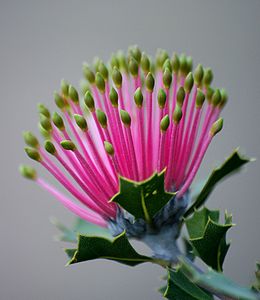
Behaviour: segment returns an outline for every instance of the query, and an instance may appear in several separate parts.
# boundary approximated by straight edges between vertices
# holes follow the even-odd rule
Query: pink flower
[[[155,173],[165,170],[165,191],[177,191],[177,198],[181,199],[187,192],[197,172],[206,151],[214,135],[221,130],[223,121],[219,116],[227,98],[226,91],[217,89],[213,90],[210,86],[213,76],[211,70],[198,65],[192,75],[192,61],[190,57],[173,55],[171,60],[163,49],[158,51],[156,65],[135,46],[129,49],[127,60],[121,52],[111,58],[109,71],[104,62],[97,60],[94,73],[87,64],[83,66],[83,72],[89,84],[84,92],[84,101],[81,100],[76,89],[63,80],[61,86],[61,92],[54,94],[55,101],[61,112],[61,115],[55,112],[51,118],[48,109],[39,104],[40,120],[40,128],[47,138],[44,149],[32,133],[25,131],[24,138],[29,147],[25,148],[29,157],[39,162],[78,202],[65,195],[36,174],[35,170],[27,166],[22,166],[21,171],[24,176],[33,180],[56,197],[61,203],[81,218],[100,226],[108,227],[108,220],[116,219],[117,205],[108,201],[119,191],[119,175],[138,182],[147,179]]]

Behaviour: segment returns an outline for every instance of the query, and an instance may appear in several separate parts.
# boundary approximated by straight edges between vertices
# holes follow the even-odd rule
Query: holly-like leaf
[[[180,269],[183,274],[193,283],[198,286],[216,295],[222,295],[221,299],[230,299],[253,300],[260,300],[260,294],[253,291],[249,288],[240,286],[224,276],[223,274],[215,271],[209,268],[207,272],[204,273],[198,270],[193,266],[184,258],[180,258],[181,264]]]
[[[213,296],[209,293],[202,289],[187,278],[180,268],[179,268],[175,270],[169,269],[168,272],[168,284],[166,290],[164,290],[164,297],[171,300],[214,300]]]
[[[155,214],[169,202],[175,195],[174,193],[165,192],[164,187],[164,179],[165,171],[159,173],[161,174],[156,173],[148,179],[142,182],[136,182],[120,177],[120,191],[110,200],[117,203],[137,219],[143,219],[150,223]]]
[[[187,217],[192,214],[194,210],[199,208],[204,204],[208,197],[215,187],[217,183],[223,179],[227,176],[230,175],[236,171],[237,171],[245,164],[251,161],[252,160],[241,156],[238,152],[237,148],[231,155],[230,157],[226,159],[224,163],[219,167],[215,169],[214,169],[203,188],[193,203],[190,207],[186,212],[184,216],[185,217]]]
[[[116,261],[120,263],[125,264],[130,266],[134,266],[146,262],[153,262],[153,259],[146,256],[141,255],[136,252],[129,242],[124,232],[111,241],[105,238],[92,236],[80,235],[78,237],[78,245],[77,249],[67,249],[66,252],[69,256],[73,254],[72,258],[68,263],[68,265],[91,260],[98,259],[106,259]]]
[[[62,234],[57,236],[57,240],[62,241],[68,242],[77,243],[77,238],[78,234],[83,234],[99,236],[110,238],[112,237],[108,230],[108,229],[100,227],[94,224],[85,221],[85,220],[78,218],[76,218],[72,228],[69,228],[64,225],[58,220],[55,218],[51,218],[51,222],[60,230]]]
[[[219,224],[219,211],[211,211],[204,207],[202,210],[194,212],[193,216],[185,221],[186,225],[190,238],[190,242],[194,249],[194,253],[204,261],[207,265],[211,266],[214,270],[222,271],[222,266],[226,255],[230,245],[226,243],[226,234],[228,230],[233,226],[232,222],[232,218],[227,214],[225,216],[225,224]]]

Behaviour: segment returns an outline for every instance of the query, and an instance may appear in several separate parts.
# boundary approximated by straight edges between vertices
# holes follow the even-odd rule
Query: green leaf
[[[226,213],[225,218],[225,224],[219,224],[219,211],[211,211],[205,208],[199,211],[195,211],[192,217],[185,220],[186,226],[189,234],[190,240],[189,240],[194,249],[194,253],[204,261],[207,265],[211,266],[214,270],[222,271],[222,266],[226,255],[230,245],[226,243],[226,234],[228,230],[233,226],[232,221],[231,216]]]
[[[192,282],[202,288],[216,295],[225,296],[220,298],[224,299],[225,298],[245,300],[259,300],[260,295],[254,292],[250,289],[246,287],[242,287],[235,283],[231,280],[227,278],[222,274],[210,269],[209,268],[207,272],[203,273],[199,271],[186,260],[184,258],[180,258],[181,264],[180,269],[185,276]]]
[[[168,203],[175,195],[175,193],[171,193],[165,192],[164,187],[164,177],[165,171],[159,173],[161,174],[156,173],[148,179],[142,182],[136,182],[120,177],[120,189],[119,193],[114,196],[111,201],[113,201],[117,203],[137,219],[141,218],[145,220],[149,223],[151,223],[153,218],[156,213]]]
[[[188,279],[184,274],[180,268],[179,268],[175,270],[171,269],[168,270],[168,284],[164,294],[164,298],[165,297],[171,300],[213,300],[213,296],[199,287]]]
[[[81,235],[78,236],[78,246],[75,250],[74,255],[68,263],[69,265],[72,264],[92,260],[100,258],[103,259],[113,260],[126,265],[133,266],[146,262],[153,262],[153,259],[146,256],[141,255],[136,252],[129,242],[124,232],[112,240],[113,241],[100,237]],[[70,250],[66,250],[67,254],[72,255],[72,249],[68,249]]]
[[[76,243],[78,234],[83,234],[99,236],[110,238],[112,237],[108,230],[108,229],[100,227],[91,223],[89,223],[82,219],[78,218],[76,218],[74,223],[71,229],[69,228],[68,228],[55,218],[52,218],[51,221],[61,232],[62,234],[56,237],[58,241],[62,241]]]
[[[231,155],[230,157],[226,159],[224,163],[219,167],[215,169],[214,169],[203,188],[199,194],[194,202],[186,212],[184,216],[184,217],[188,217],[189,215],[193,213],[194,210],[199,208],[200,207],[204,204],[208,197],[215,187],[217,183],[223,179],[227,176],[239,170],[241,166],[251,161],[250,159],[242,157],[238,152],[237,148]]]
[[[256,280],[252,287],[255,290],[259,292],[260,292],[260,264],[258,261],[256,264],[256,270],[255,272]]]

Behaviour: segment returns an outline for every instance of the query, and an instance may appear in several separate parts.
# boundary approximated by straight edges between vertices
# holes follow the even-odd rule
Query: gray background
[[[230,96],[230,100],[224,112],[225,124],[224,132],[216,137],[207,154],[198,177],[204,178],[212,167],[229,155],[234,148],[240,145],[242,151],[251,156],[260,157],[259,134],[260,90],[259,80],[260,12],[260,1],[192,1],[103,1],[6,1],[0,0],[0,27],[1,143],[1,198],[0,221],[1,246],[0,251],[0,300],[25,299],[160,299],[155,289],[161,285],[160,277],[164,272],[157,266],[147,265],[131,268],[105,261],[97,261],[65,268],[66,257],[63,253],[61,244],[53,241],[52,236],[57,232],[48,219],[52,214],[68,224],[73,220],[72,215],[50,196],[32,183],[20,178],[17,169],[20,162],[28,162],[23,151],[22,130],[36,129],[37,120],[36,103],[41,101],[53,108],[51,92],[59,87],[60,79],[65,78],[77,85],[81,76],[81,63],[86,60],[91,61],[95,54],[107,60],[112,52],[119,48],[127,49],[128,45],[137,43],[150,54],[154,54],[158,46],[170,51],[185,52],[194,57],[195,64],[200,62],[213,68],[215,75],[215,85],[226,87]],[[260,258],[260,214],[259,184],[260,168],[259,161],[252,163],[242,172],[219,185],[208,203],[211,208],[227,209],[232,212],[237,225],[229,236],[232,240],[232,245],[225,264],[225,272],[238,282],[248,284],[252,279],[255,261]]]

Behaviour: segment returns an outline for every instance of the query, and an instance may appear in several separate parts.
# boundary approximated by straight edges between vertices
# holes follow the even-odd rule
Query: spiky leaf
[[[71,259],[68,263],[69,265],[81,262],[97,259],[104,259],[116,261],[120,263],[125,264],[130,266],[134,266],[146,262],[151,262],[154,260],[146,256],[141,255],[136,252],[129,242],[124,232],[111,241],[105,238],[92,236],[80,235],[78,237],[78,245],[77,249],[70,249],[65,251],[69,256],[73,255]]]
[[[119,193],[114,196],[111,201],[113,201],[117,203],[127,211],[133,215],[136,219],[140,218],[150,222],[155,214],[171,200],[175,195],[175,193],[171,193],[165,192],[164,187],[164,176],[165,172],[161,172],[160,174],[156,173],[148,179],[142,182],[136,182],[120,177],[120,189]]]
[[[196,199],[190,207],[186,212],[184,216],[184,217],[188,217],[189,215],[193,213],[194,210],[199,208],[200,207],[204,204],[208,197],[215,187],[217,183],[223,179],[227,176],[232,174],[233,172],[237,171],[245,164],[251,161],[250,159],[243,157],[239,154],[238,149],[236,149],[225,161],[221,166],[215,169],[214,169],[203,188],[199,194]]]

